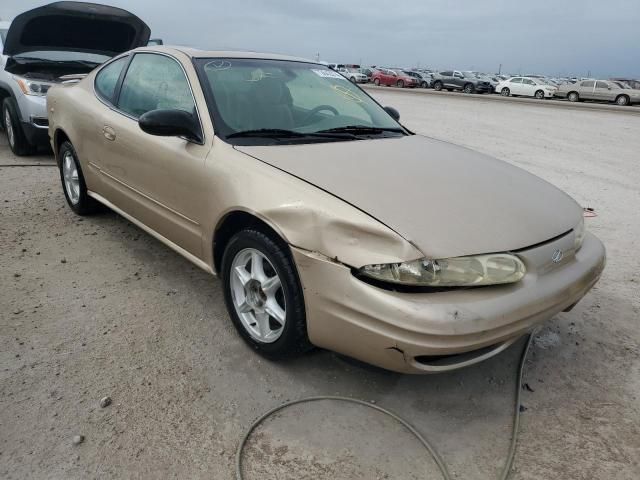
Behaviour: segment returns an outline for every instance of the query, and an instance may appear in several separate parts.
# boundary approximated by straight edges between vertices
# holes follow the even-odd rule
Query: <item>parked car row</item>
[[[504,96],[520,96],[540,99],[565,98],[573,102],[585,100],[613,102],[622,106],[640,104],[640,89],[635,89],[636,84],[640,88],[640,82],[628,79],[599,80],[595,79],[553,78],[537,75],[496,75],[473,71],[449,70],[437,72],[427,69],[414,69],[396,68],[348,66],[337,64],[329,64],[329,68],[333,68],[355,83],[372,83],[376,85],[393,86],[400,88],[432,88],[437,91],[461,91],[468,94],[475,93],[495,93]]]

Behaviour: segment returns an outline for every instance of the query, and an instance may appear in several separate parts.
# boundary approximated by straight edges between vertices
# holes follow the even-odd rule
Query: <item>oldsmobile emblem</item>
[[[559,249],[556,249],[553,253],[551,258],[553,263],[559,263],[563,258],[563,251]]]

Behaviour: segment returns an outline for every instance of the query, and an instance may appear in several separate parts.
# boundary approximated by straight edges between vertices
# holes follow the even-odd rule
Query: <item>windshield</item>
[[[69,51],[31,51],[21,54],[15,55],[14,58],[19,59],[33,59],[57,62],[66,62],[73,61],[88,62],[97,64],[101,64],[112,57],[98,54]]]
[[[253,141],[259,136],[265,144],[265,134],[273,133],[269,138],[282,137],[284,131],[296,134],[295,142],[330,140],[335,140],[337,135],[319,135],[329,130],[350,128],[349,136],[337,137],[343,140],[358,138],[358,132],[353,133],[355,126],[381,136],[406,134],[404,129],[378,104],[362,90],[338,73],[322,65],[302,62],[258,59],[210,58],[195,61],[208,96],[208,103],[214,119],[216,133],[224,138],[237,138],[244,134],[257,133]],[[312,141],[311,134],[318,134]]]

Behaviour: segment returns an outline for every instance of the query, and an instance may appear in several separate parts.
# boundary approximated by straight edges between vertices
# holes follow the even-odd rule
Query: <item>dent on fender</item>
[[[385,226],[374,221],[362,222],[337,217],[331,212],[309,207],[302,202],[286,204],[259,212],[265,217],[278,226],[290,244],[302,249],[322,256],[329,260],[357,268],[367,264],[397,262],[418,258],[423,255],[414,246]]]

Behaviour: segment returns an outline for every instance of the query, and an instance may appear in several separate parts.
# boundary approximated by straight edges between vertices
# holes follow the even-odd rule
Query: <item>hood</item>
[[[150,29],[141,19],[125,10],[109,6],[81,2],[64,1],[53,3],[24,12],[13,20],[9,29],[4,46],[4,54],[10,56],[36,51],[71,51],[113,56],[131,49],[146,45],[150,36]]]
[[[347,202],[381,222],[418,247],[426,257],[438,258],[519,250],[545,241],[571,230],[582,217],[582,209],[571,197],[549,183],[510,164],[456,145],[417,135],[396,138],[301,145],[267,146],[235,146],[238,150],[308,182]]]

